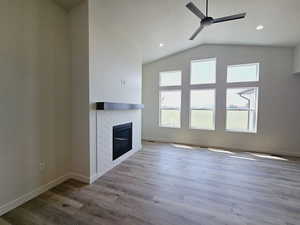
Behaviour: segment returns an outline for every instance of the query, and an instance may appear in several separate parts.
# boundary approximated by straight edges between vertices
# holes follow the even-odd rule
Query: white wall
[[[134,45],[113,26],[114,8],[118,5],[118,1],[90,0],[73,9],[69,14],[50,0],[3,0],[0,4],[0,25],[1,29],[0,42],[1,53],[0,58],[0,174],[0,215],[5,212],[64,180],[70,177],[89,182],[92,176],[97,176],[99,172],[96,168],[98,158],[102,156],[96,150],[96,121],[95,101],[104,101],[141,103],[141,54]],[[134,122],[134,148],[131,154],[141,148],[141,111],[111,112],[108,117],[103,117],[108,125],[129,120]],[[129,156],[129,153],[121,159],[113,163],[109,161],[103,171],[112,167]],[[45,168],[40,171],[41,163],[45,163]],[[111,158],[107,155],[102,159]]]
[[[89,142],[89,43],[88,2],[86,1],[75,8],[74,7],[70,13],[70,31],[72,47],[72,120],[72,172],[83,177],[90,177],[90,165]]]
[[[96,119],[95,102],[100,101],[105,101],[131,103],[141,103],[141,82],[142,58],[139,51],[124,34],[115,27],[117,25],[114,21],[122,20],[121,15],[115,14],[114,11],[118,5],[119,0],[104,1],[106,0],[89,0],[90,48],[90,146],[91,168],[92,177],[101,172],[97,168],[97,159],[102,157],[100,154],[101,149],[97,148],[96,137]],[[138,134],[137,137],[141,137],[141,115],[140,111],[130,111],[129,114],[135,114],[136,122],[133,132]],[[124,121],[125,113],[121,111],[113,113],[115,121]],[[141,138],[139,142],[134,151],[141,147]],[[125,81],[125,85],[121,85],[121,80]],[[123,0],[128,2],[131,0]]]
[[[70,168],[69,160],[71,153],[71,118],[70,90],[71,82],[69,52],[68,22],[66,12],[49,0],[28,0],[24,1],[14,0],[1,0],[0,5],[0,25],[1,29],[0,42],[0,125],[0,212],[3,205],[33,190],[66,174]],[[45,169],[40,172],[40,162],[45,162]]]
[[[225,46],[209,45],[195,48],[160,60],[143,66],[143,102],[145,106],[143,113],[143,130],[142,135],[144,139],[186,143],[205,146],[213,146],[273,153],[277,154],[296,155],[300,156],[300,142],[299,137],[300,123],[299,119],[300,111],[299,99],[300,93],[300,79],[296,76],[292,76],[293,58],[293,49],[289,48],[252,47],[234,46]],[[225,93],[226,69],[227,65],[232,64],[252,63],[257,62],[261,63],[261,72],[258,120],[258,134],[252,134],[225,132]],[[202,59],[212,57],[217,57],[216,124],[216,131],[208,131],[192,130],[188,129],[188,110],[189,94],[188,89],[189,65],[190,59]],[[159,71],[182,70],[183,74],[182,117],[182,129],[177,129],[159,128],[158,123],[159,108],[158,83]]]
[[[117,29],[115,21],[122,20],[122,17],[114,14],[113,12],[118,5],[119,0],[104,1],[106,0],[90,0],[90,52],[92,56],[91,63],[90,92],[90,98],[91,102],[100,101],[126,102],[133,103],[137,103],[141,102],[141,82],[142,58],[141,54],[137,48],[125,35]],[[120,80],[125,80],[126,84],[123,88]],[[124,1],[130,2],[130,0],[122,0],[125,5]]]
[[[292,71],[296,74],[300,74],[300,45],[299,45],[295,48],[294,53],[294,71]]]

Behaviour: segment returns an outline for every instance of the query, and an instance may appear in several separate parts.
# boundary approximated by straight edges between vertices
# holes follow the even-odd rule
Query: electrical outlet
[[[40,162],[39,166],[40,170],[40,171],[44,171],[46,166],[45,162]]]

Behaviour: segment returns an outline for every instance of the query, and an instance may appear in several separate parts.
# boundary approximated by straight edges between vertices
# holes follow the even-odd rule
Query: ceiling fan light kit
[[[200,26],[194,33],[191,37],[190,40],[194,40],[199,33],[206,27],[216,23],[218,23],[236,20],[245,18],[246,17],[246,13],[244,13],[228,16],[214,19],[213,17],[208,16],[208,0],[206,0],[206,14],[202,13],[202,12],[193,2],[189,2],[186,6],[188,9],[198,17],[200,18]]]

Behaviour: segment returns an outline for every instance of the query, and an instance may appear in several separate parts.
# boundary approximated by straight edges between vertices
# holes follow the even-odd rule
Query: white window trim
[[[159,72],[159,78],[158,87],[159,91],[158,95],[159,101],[159,110],[158,115],[159,113],[158,124],[159,128],[165,128],[176,129],[180,129],[182,126],[181,115],[182,117],[182,71],[180,70],[165,70],[167,71],[163,71]],[[164,91],[171,91],[169,92],[176,91],[180,91],[181,95],[180,104],[179,112],[180,116],[179,126],[166,126],[161,124],[161,109],[162,111],[161,104],[161,92],[163,92]],[[168,72],[172,73],[176,72],[180,72],[180,85],[170,86],[161,86],[161,74],[164,73],[168,73]]]
[[[189,84],[193,86],[194,85],[215,85],[216,83],[216,73],[217,67],[216,65],[215,75],[215,79],[213,83],[202,83],[198,84],[200,83],[193,84],[192,81],[192,63],[197,62],[207,62],[214,61],[217,66],[217,58],[215,57],[211,57],[213,58],[196,59],[192,59],[190,62],[190,69]]]
[[[239,83],[243,84],[248,83],[252,83],[259,82],[260,80],[260,63],[249,63],[245,64],[239,64],[227,65],[226,78],[226,82],[227,84],[231,84],[235,83],[235,84]],[[249,81],[228,81],[228,71],[229,67],[239,67],[248,66],[252,66],[255,65],[257,66],[257,69],[256,74],[257,80]]]
[[[243,86],[241,87],[227,87],[226,89],[226,93],[225,116],[225,131],[229,132],[238,133],[243,133],[256,134],[258,130],[258,114],[259,106],[258,108],[259,91],[259,87],[257,86],[253,86],[247,87]],[[244,89],[251,88],[256,88],[257,90],[256,103],[255,101],[256,107],[256,118],[255,130],[252,131],[248,130],[231,129],[227,129],[227,96],[227,91],[230,89],[240,89],[242,88],[246,88]]]
[[[213,131],[217,130],[216,129],[216,88],[190,88],[189,91],[189,129],[194,130]],[[213,128],[211,129],[206,128],[194,127],[191,124],[191,115],[192,111],[191,104],[191,92],[195,90],[195,91],[200,90],[213,90],[214,92],[214,96],[215,100],[214,100],[213,117]]]

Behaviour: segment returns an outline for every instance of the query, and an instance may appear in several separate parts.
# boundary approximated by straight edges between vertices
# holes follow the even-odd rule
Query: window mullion
[[[182,86],[169,86],[165,87],[159,87],[159,90],[162,91],[166,91],[171,90],[169,91],[176,90],[181,90]]]

